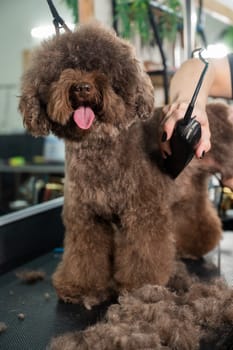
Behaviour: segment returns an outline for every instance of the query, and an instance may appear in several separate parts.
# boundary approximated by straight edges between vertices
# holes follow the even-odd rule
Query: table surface
[[[79,305],[65,304],[58,300],[54,289],[51,283],[51,276],[57,265],[60,259],[60,254],[52,252],[43,256],[0,277],[0,322],[4,322],[7,326],[7,330],[0,335],[0,349],[7,350],[44,350],[53,336],[59,335],[68,331],[81,330],[95,323],[102,318],[110,304],[116,300],[110,301],[94,308],[90,311]],[[221,244],[221,265],[219,270],[231,286],[233,283],[233,231],[226,231],[224,234]],[[46,276],[44,280],[31,285],[27,285],[23,283],[16,277],[15,273],[25,269],[39,269],[46,272]],[[217,267],[210,271],[209,269],[205,271],[203,260],[192,262],[191,269],[199,275],[206,276],[211,273],[217,275],[218,271]],[[216,250],[206,257],[213,262],[218,262],[218,255]],[[18,313],[22,313],[26,316],[24,320],[18,319]],[[207,348],[200,347],[201,350],[206,350]],[[49,294],[49,298],[45,297],[46,293]]]

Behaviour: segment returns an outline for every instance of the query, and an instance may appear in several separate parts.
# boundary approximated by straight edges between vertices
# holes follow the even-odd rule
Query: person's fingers
[[[195,154],[197,158],[203,158],[205,154],[209,151],[211,147],[210,138],[207,136],[202,136],[202,137],[195,150]],[[203,129],[203,134],[205,131],[205,129]]]
[[[206,153],[210,150],[211,146],[210,137],[210,132],[209,125],[207,117],[207,115],[202,115],[202,117],[198,119],[201,125],[201,127],[202,133],[201,138],[195,150],[196,157],[199,158],[203,158],[205,154]]]
[[[162,154],[162,156],[165,160],[169,154],[170,156],[171,154],[170,142],[162,142],[160,146]]]
[[[170,105],[165,105],[162,110],[163,110],[163,112],[165,116],[165,117],[170,115],[173,111],[177,109],[179,104],[178,103],[174,103]]]
[[[172,154],[171,150],[170,143],[169,141],[173,133],[177,121],[183,117],[186,109],[182,106],[179,105],[181,104],[171,104],[173,105],[168,105],[163,108],[164,116],[164,117],[161,123],[162,125],[162,133],[160,143],[160,145],[162,156],[166,160],[167,156]]]
[[[166,115],[168,112],[170,108],[170,105],[165,105],[162,109],[163,113]]]
[[[162,121],[163,130],[166,135],[166,140],[169,140],[171,137],[173,133],[177,121],[183,118],[187,109],[187,104],[185,103],[173,103],[173,104],[165,106],[163,109],[164,114],[165,113],[164,117]]]
[[[182,119],[186,112],[188,107],[188,103],[183,102],[181,103],[172,103],[174,104],[164,106],[163,109],[164,117],[161,122],[162,129],[162,133],[161,137],[160,144],[161,151],[163,158],[167,158],[167,156],[171,154],[170,142],[169,141],[174,131],[175,126],[178,120]],[[201,138],[198,144],[195,149],[195,154],[197,158],[202,159],[206,153],[210,150],[211,146],[210,137],[210,133],[209,124],[207,116],[206,111],[202,108],[195,107],[192,115],[201,125],[201,129],[202,133]]]
[[[171,116],[170,118],[169,116],[169,121],[168,119],[164,125],[163,130],[164,130],[162,136],[162,141],[164,142],[170,140],[170,139],[172,135],[177,121],[176,120],[176,119]]]

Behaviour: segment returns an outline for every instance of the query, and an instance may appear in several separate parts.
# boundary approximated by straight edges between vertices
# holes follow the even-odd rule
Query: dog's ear
[[[99,97],[97,97],[97,100],[102,98],[102,109],[104,113],[105,116],[107,116],[107,121],[113,125],[118,126],[125,123],[126,109],[124,100],[114,91],[109,81],[108,77],[104,74],[97,71],[94,74],[94,79],[96,87],[96,89],[99,93]]]
[[[32,135],[37,136],[44,136],[49,134],[50,130],[50,123],[47,116],[45,109],[42,104],[40,100],[33,91],[34,90],[25,90],[20,98],[19,104],[18,108],[23,117],[23,123],[25,127]]]
[[[121,97],[116,94],[112,89],[113,88],[107,87],[109,88],[105,90],[103,94],[103,109],[105,113],[108,117],[109,122],[111,118],[111,122],[113,125],[120,126],[118,125],[125,122],[126,110],[125,105]]]
[[[70,101],[70,89],[72,85],[77,81],[77,75],[73,69],[65,69],[61,74],[58,81],[54,82],[51,86],[49,95],[49,99],[47,107],[47,111],[50,118],[54,121],[62,125],[66,123],[69,117],[73,110]]]
[[[148,75],[144,72],[140,72],[140,78],[136,88],[135,105],[136,103],[136,112],[137,114],[140,119],[145,119],[149,118],[152,114],[154,109],[154,89],[151,80]]]

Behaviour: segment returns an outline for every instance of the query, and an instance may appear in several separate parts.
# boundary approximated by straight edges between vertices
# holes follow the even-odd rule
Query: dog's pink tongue
[[[79,128],[84,129],[89,129],[93,122],[95,118],[95,115],[91,108],[81,106],[83,107],[79,107],[74,113],[74,115],[73,117],[75,122],[78,126]]]

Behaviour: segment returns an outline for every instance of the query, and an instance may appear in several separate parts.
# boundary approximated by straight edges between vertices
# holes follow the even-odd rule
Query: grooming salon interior
[[[75,27],[93,20],[99,21],[109,28],[113,28],[117,35],[129,41],[154,87],[156,106],[163,106],[169,103],[169,87],[171,79],[183,62],[191,57],[194,49],[203,48],[206,58],[222,58],[233,51],[233,0],[160,0],[156,1],[142,0],[52,0],[0,0],[0,41],[1,45],[0,64],[0,350],[88,349],[168,349],[181,350],[210,349],[233,350],[233,315],[227,326],[227,343],[200,341],[199,347],[188,347],[183,340],[180,345],[175,347],[166,339],[155,345],[137,345],[138,338],[144,332],[141,328],[136,337],[135,329],[115,339],[112,334],[112,345],[101,345],[100,336],[97,328],[96,347],[82,341],[77,340],[79,336],[88,337],[86,330],[100,322],[110,322],[106,315],[111,305],[119,305],[118,294],[91,308],[80,303],[60,301],[52,282],[52,276],[63,256],[65,227],[62,214],[66,176],[66,156],[64,140],[50,133],[36,138],[27,128],[18,107],[21,94],[21,78],[30,66],[34,52],[44,40],[49,40],[53,35],[62,36],[66,24],[73,31]],[[220,219],[222,227],[222,237],[216,248],[203,257],[193,260],[188,258],[189,271],[204,279],[222,277],[230,291],[233,284],[233,191],[221,184],[221,175],[217,173],[210,175],[208,183],[208,196]],[[79,331],[77,337],[51,344],[51,340],[64,334]],[[209,97],[209,102],[218,102],[226,104],[233,114],[232,99],[214,98]],[[193,76],[189,76],[184,83],[188,85]],[[90,89],[86,84],[78,89]],[[231,296],[231,309],[233,304],[233,290]],[[112,225],[120,226],[116,219]],[[86,174],[86,182],[91,181]],[[170,197],[169,189],[165,196]],[[34,93],[28,90],[29,95]],[[35,87],[37,83],[35,75]]]

